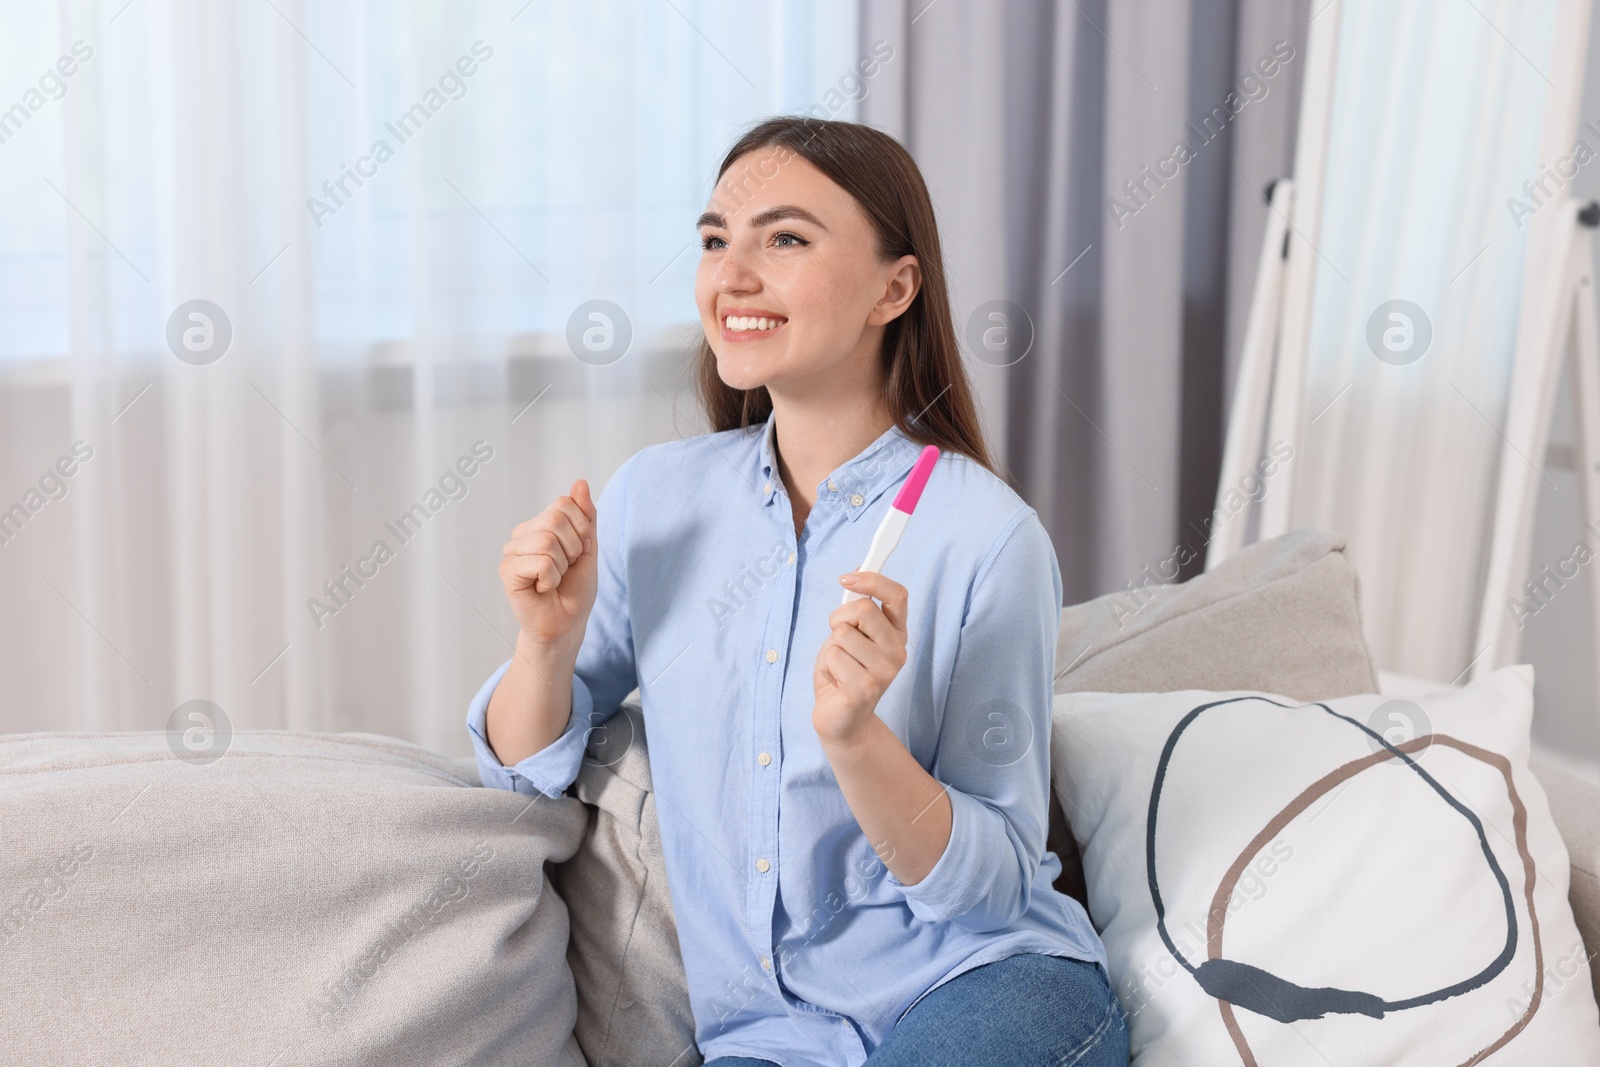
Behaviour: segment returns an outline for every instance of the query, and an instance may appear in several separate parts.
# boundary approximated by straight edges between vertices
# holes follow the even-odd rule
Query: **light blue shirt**
[[[814,665],[843,591],[837,577],[861,565],[876,529],[922,448],[894,427],[822,481],[799,540],[771,446],[775,416],[758,426],[648,446],[623,462],[598,499],[598,594],[576,663],[571,720],[556,742],[506,769],[485,741],[486,706],[509,661],[490,677],[471,703],[467,719],[484,785],[559,797],[577,777],[588,734],[638,688],[664,853],[699,1048],[707,1059],[737,1054],[781,1060],[786,1065],[860,1065],[923,994],[969,969],[1019,953],[1036,952],[1106,963],[1105,950],[1080,904],[1052,888],[1061,860],[1046,850],[1050,715],[1062,585],[1054,548],[1035,511],[992,473],[964,456],[942,453],[904,535],[882,572],[908,588],[908,659],[875,708],[924,769],[946,787],[954,815],[950,841],[931,871],[909,886],[885,868],[853,816],[812,725]]]

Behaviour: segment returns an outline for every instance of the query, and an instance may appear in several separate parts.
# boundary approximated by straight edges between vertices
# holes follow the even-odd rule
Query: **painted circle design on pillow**
[[[1499,754],[1441,733],[1418,736],[1395,746],[1407,754],[1441,743],[1500,771],[1513,809],[1513,827],[1524,874],[1524,897],[1529,916],[1534,953],[1535,980],[1529,1004],[1518,1020],[1496,1039],[1463,1062],[1459,1067],[1471,1067],[1501,1048],[1528,1025],[1542,1001],[1544,969],[1541,939],[1534,895],[1537,872],[1526,838],[1527,812],[1513,781],[1509,760]],[[1221,958],[1222,937],[1226,921],[1228,900],[1249,862],[1291,821],[1336,786],[1375,766],[1386,765],[1391,756],[1382,750],[1351,761],[1324,776],[1285,805],[1242,850],[1217,887],[1207,918],[1208,957]],[[1229,1001],[1216,999],[1225,1025],[1245,1066],[1254,1067],[1258,1063],[1245,1038]]]
[[[1187,970],[1205,992],[1227,1007],[1238,1006],[1281,1022],[1324,1017],[1328,1012],[1382,1017],[1384,1013],[1434,1003],[1483,986],[1500,974],[1515,956],[1518,933],[1515,905],[1508,881],[1490,847],[1481,821],[1402,750],[1423,748],[1435,740],[1460,748],[1465,744],[1433,733],[1395,746],[1361,722],[1341,714],[1322,703],[1287,704],[1262,696],[1243,696],[1210,702],[1192,709],[1176,724],[1163,747],[1152,786],[1146,829],[1147,876],[1159,935],[1172,957]],[[1394,757],[1402,761],[1472,826],[1504,900],[1507,923],[1507,940],[1500,954],[1476,975],[1438,990],[1392,1002],[1370,993],[1328,987],[1306,988],[1264,969],[1215,955],[1196,966],[1179,951],[1166,926],[1165,906],[1161,898],[1155,848],[1160,799],[1171,759],[1183,732],[1207,710],[1244,701],[1257,701],[1290,710],[1315,707],[1360,731],[1382,748],[1334,771],[1301,793],[1285,811],[1339,774],[1346,778]],[[1513,790],[1512,801],[1518,818],[1519,846],[1527,880],[1528,903],[1531,917],[1533,865],[1522,836],[1525,826],[1525,811]],[[1207,951],[1220,953],[1220,927],[1214,943]],[[1246,1064],[1255,1063],[1246,1046],[1240,1048]],[[1243,862],[1260,849],[1253,840]],[[1543,958],[1534,925],[1536,958]],[[1525,1024],[1525,1020],[1505,1036],[1505,1041]],[[1502,770],[1510,789],[1509,766]],[[1501,758],[1477,749],[1493,759]],[[1232,1011],[1224,1011],[1225,1023]]]

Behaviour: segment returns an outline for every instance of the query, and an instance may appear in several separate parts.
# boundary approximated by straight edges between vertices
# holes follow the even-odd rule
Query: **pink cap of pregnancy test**
[[[914,511],[924,487],[940,454],[938,446],[928,445],[923,449],[910,474],[892,503],[894,509],[910,514]]]

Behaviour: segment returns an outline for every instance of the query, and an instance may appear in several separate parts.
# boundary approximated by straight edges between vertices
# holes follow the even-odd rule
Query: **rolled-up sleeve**
[[[489,677],[468,706],[467,725],[483,786],[558,798],[577,778],[590,732],[611,718],[637,684],[635,658],[626,580],[626,481],[642,452],[623,462],[596,501],[599,546],[596,600],[587,622],[572,681],[572,711],[563,732],[551,744],[509,767],[502,764],[487,740],[487,709],[495,689],[512,663],[509,659]]]
[[[949,921],[980,933],[1003,928],[1026,912],[1045,848],[1049,782],[1049,745],[1055,652],[1060,622],[1062,582],[1053,544],[1033,508],[1026,508],[999,536],[973,581],[942,714],[932,776],[946,786],[952,809],[951,839],[933,868],[919,881],[908,886],[889,872],[885,880],[902,894],[915,917],[928,921]]]

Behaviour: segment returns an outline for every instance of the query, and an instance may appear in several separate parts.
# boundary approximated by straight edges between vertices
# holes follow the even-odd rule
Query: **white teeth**
[[[732,331],[739,332],[752,330],[763,331],[775,328],[783,323],[783,319],[748,316],[729,316],[726,320],[727,328]]]

